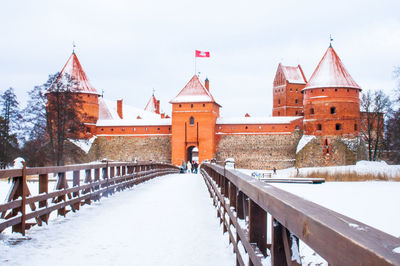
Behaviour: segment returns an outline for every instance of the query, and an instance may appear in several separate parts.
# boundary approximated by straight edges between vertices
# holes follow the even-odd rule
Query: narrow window
[[[295,112],[296,116],[298,115],[298,111]]]
[[[111,131],[114,131],[113,127],[112,129],[111,127]]]
[[[190,117],[190,125],[194,125],[194,117]]]
[[[358,128],[357,124],[354,124],[354,130],[357,131],[358,129]]]
[[[317,130],[320,131],[322,130],[322,125],[320,124],[317,125]]]
[[[313,115],[314,115],[314,108],[311,108],[310,110],[310,114]]]
[[[298,99],[295,99],[295,104],[298,104]]]
[[[280,112],[278,110],[278,116],[280,116]]]
[[[339,89],[335,88],[335,92],[339,91],[337,90]]]
[[[104,131],[104,128],[101,128],[101,131]]]
[[[125,128],[122,128],[122,131],[125,131]]]
[[[336,108],[335,107],[331,107],[330,109],[330,113],[333,114],[337,113],[336,112]]]
[[[322,92],[324,92],[324,89],[322,89]]]
[[[298,89],[296,87],[296,92],[298,92]]]
[[[280,105],[280,99],[278,99],[278,105]]]
[[[205,104],[203,104],[203,107],[205,107]]]
[[[342,125],[339,123],[337,123],[336,126],[336,130],[338,131],[342,129]]]
[[[347,92],[349,92],[349,89],[347,89]]]
[[[248,126],[246,126],[245,129],[248,129]]]
[[[325,139],[325,147],[328,146],[328,139]]]
[[[136,128],[133,128],[133,131],[136,131]]]
[[[180,109],[182,106],[180,103],[179,105]]]
[[[160,131],[160,128],[157,128],[158,131]]]
[[[193,108],[193,104],[191,104],[191,108]]]

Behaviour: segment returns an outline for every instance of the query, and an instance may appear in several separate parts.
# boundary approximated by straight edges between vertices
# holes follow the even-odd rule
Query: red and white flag
[[[210,57],[210,52],[206,51],[203,51],[195,50],[195,57],[206,57],[206,58]]]

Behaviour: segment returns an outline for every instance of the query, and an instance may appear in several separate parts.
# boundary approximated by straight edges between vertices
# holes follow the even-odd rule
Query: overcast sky
[[[24,104],[28,97],[27,92],[37,85],[44,83],[49,75],[61,70],[72,52],[72,41],[76,43],[76,53],[90,81],[100,93],[104,89],[104,97],[114,100],[123,98],[125,102],[134,106],[144,108],[154,89],[156,97],[161,100],[161,109],[170,114],[172,106],[168,103],[181,90],[194,74],[194,50],[211,51],[210,59],[198,59],[198,69],[201,79],[209,78],[211,92],[218,103],[222,105],[221,116],[242,116],[247,112],[254,116],[266,116],[272,113],[272,82],[279,62],[288,65],[301,65],[308,80],[329,45],[329,34],[334,38],[333,46],[354,80],[364,89],[384,89],[388,94],[394,89],[393,68],[400,65],[400,0],[352,1],[348,0],[320,1],[233,1],[204,0],[134,1],[113,0],[109,1],[3,1],[0,10],[0,92],[13,86],[20,101]]]

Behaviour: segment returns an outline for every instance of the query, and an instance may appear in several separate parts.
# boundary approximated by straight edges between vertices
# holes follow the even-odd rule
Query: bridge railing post
[[[39,194],[45,193],[48,194],[48,174],[40,174],[39,177]],[[47,214],[45,214],[41,216],[40,215],[39,219],[47,224],[48,222],[49,215]],[[43,201],[39,201],[39,208],[47,207],[48,205],[47,200],[41,200]]]
[[[79,170],[77,171],[73,171],[73,187],[80,186],[80,172]],[[80,206],[80,202],[76,202],[73,207],[73,211],[78,210],[79,210]],[[80,193],[78,190],[77,192],[73,192],[73,197],[80,197]]]
[[[92,173],[91,169],[86,169],[85,172],[85,178],[84,183],[87,184],[91,184],[92,182],[92,178],[91,171]],[[92,189],[90,188],[83,190],[82,194],[92,193]],[[90,197],[85,200],[85,204],[89,204],[90,206],[91,202],[91,197]]]

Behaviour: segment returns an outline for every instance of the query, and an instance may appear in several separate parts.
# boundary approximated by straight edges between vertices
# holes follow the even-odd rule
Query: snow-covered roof
[[[289,124],[293,121],[303,118],[302,116],[276,116],[272,117],[235,117],[225,118],[221,117],[217,119],[216,124],[218,125],[229,124],[227,125],[236,124]]]
[[[206,89],[200,81],[197,75],[194,75],[192,78],[180,92],[175,98],[170,101],[170,103],[201,102],[212,102],[216,103],[213,97],[210,92]]]
[[[75,53],[73,52],[57,78],[57,82],[59,81],[63,82],[65,78],[66,74],[67,74],[73,78],[74,82],[77,82],[77,86],[73,89],[77,92],[87,93],[91,94],[95,94],[99,95],[99,94],[96,89],[92,86],[87,77]]]
[[[170,126],[171,124],[171,119],[169,118],[165,118],[163,119],[159,118],[153,119],[147,118],[145,119],[130,119],[110,120],[98,120],[96,126],[100,127],[105,126]]]
[[[290,83],[301,84],[306,84],[306,79],[303,74],[301,68],[300,64],[296,67],[290,66],[285,66],[281,65],[282,71],[284,75],[286,80]]]
[[[108,100],[101,97],[99,99],[99,118],[96,125],[99,126],[120,126],[135,125],[139,126],[144,125],[171,125],[171,119],[162,119],[161,115],[148,111],[131,106],[132,105],[123,104],[122,109],[123,115],[123,119],[120,118],[117,112],[117,101]],[[138,119],[139,116],[142,119]]]
[[[353,79],[344,66],[334,49],[330,46],[321,60],[318,65],[308,82],[306,86],[303,90],[315,88],[334,87],[340,87],[361,89],[357,83]]]
[[[143,109],[146,111],[152,112],[155,113],[157,112],[157,101],[154,95],[152,95],[152,96],[149,100],[145,108]]]

